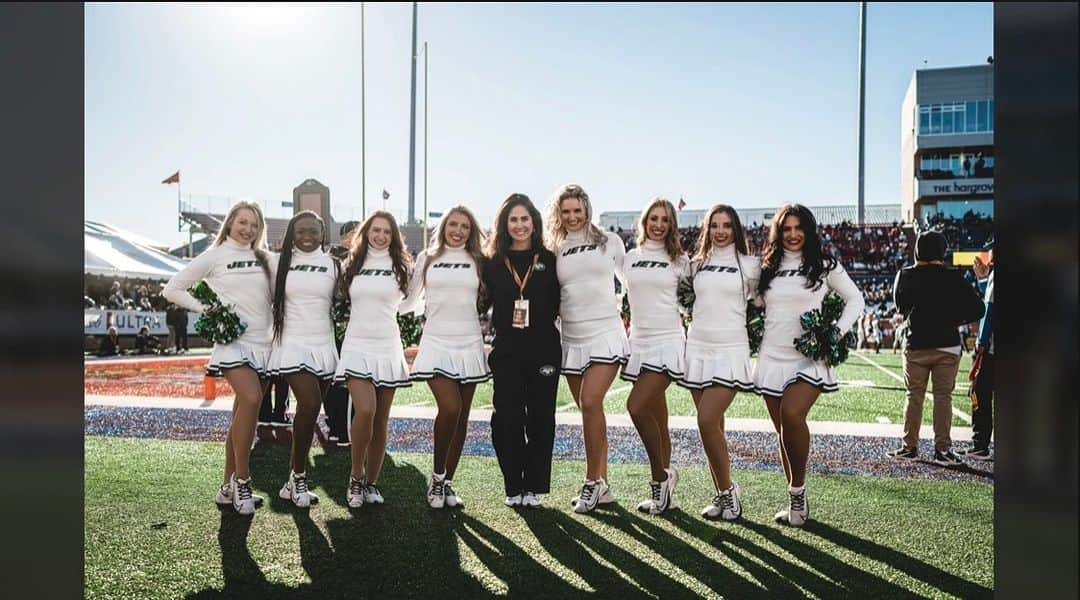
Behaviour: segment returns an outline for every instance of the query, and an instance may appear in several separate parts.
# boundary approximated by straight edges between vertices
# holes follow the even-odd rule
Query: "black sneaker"
[[[990,448],[971,448],[969,449],[962,449],[956,452],[957,456],[983,461],[992,461],[993,457],[989,449]]]
[[[918,452],[917,448],[909,448],[901,446],[902,447],[886,452],[885,456],[888,458],[907,460],[915,460],[918,456]]]
[[[933,462],[935,464],[948,467],[959,466],[963,464],[957,456],[950,450],[941,451],[939,450],[935,450]]]

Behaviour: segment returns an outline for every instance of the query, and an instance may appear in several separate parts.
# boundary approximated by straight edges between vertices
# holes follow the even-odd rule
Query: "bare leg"
[[[820,394],[819,389],[801,380],[788,386],[781,401],[781,418],[782,424],[781,437],[789,463],[790,473],[790,486],[798,488],[805,484],[805,476],[810,447],[810,436],[806,420],[808,412]]]
[[[300,372],[286,376],[287,383],[293,391],[297,401],[297,408],[293,423],[293,433],[291,459],[291,467],[294,473],[302,473],[306,471],[307,460],[312,442],[316,422],[322,401],[324,389],[323,383],[313,374],[306,372]]]
[[[789,462],[789,458],[786,453],[781,434],[782,430],[781,409],[781,399],[779,398],[765,395],[764,398],[770,418],[778,435],[778,448],[782,464],[785,474],[786,481],[791,485],[791,468]]]
[[[354,416],[351,422],[349,430],[350,439],[351,475],[355,480],[363,479],[365,462],[372,435],[376,401],[376,394],[374,386],[367,380],[349,377],[347,381],[347,385],[354,409]]]
[[[433,436],[433,473],[447,473],[447,458],[462,411],[462,400],[460,394],[459,384],[454,380],[441,376],[436,376],[427,381],[437,404],[437,413],[435,418]]]
[[[390,410],[396,390],[391,387],[376,387],[376,405],[372,436],[367,455],[367,465],[366,472],[369,483],[376,483],[380,475],[385,456],[388,428],[388,421]]]
[[[447,478],[452,480],[462,453],[467,433],[469,415],[476,384],[459,384],[459,393],[461,400],[461,409],[453,438],[447,453]]]
[[[621,365],[593,364],[588,367],[581,379],[579,405],[582,415],[587,468],[586,478],[592,480],[600,478],[607,479],[607,457],[606,420],[603,408],[604,398]]]
[[[730,467],[730,457],[724,429],[724,414],[736,395],[736,390],[720,386],[712,386],[700,393],[701,400],[698,404],[698,425],[704,448],[714,475],[714,482],[719,492],[731,488]]]
[[[672,380],[666,375],[650,372],[642,372],[632,388],[627,403],[627,408],[645,446],[649,459],[653,481],[665,481],[668,477],[664,460],[663,436],[656,414],[658,410],[655,403],[664,401],[664,392]]]
[[[699,434],[703,432],[708,425],[703,424],[701,413],[701,401],[703,396],[704,390],[690,390],[691,395],[694,402],[696,410],[698,414]],[[719,489],[719,485],[716,468],[710,455],[705,435],[701,435],[703,445],[709,465],[710,473],[715,488]]]
[[[229,433],[232,454],[234,458],[233,471],[238,479],[246,479],[250,478],[249,462],[252,443],[254,439],[258,411],[265,388],[265,380],[260,380],[256,372],[246,365],[225,370],[224,376],[236,393],[232,422]]]

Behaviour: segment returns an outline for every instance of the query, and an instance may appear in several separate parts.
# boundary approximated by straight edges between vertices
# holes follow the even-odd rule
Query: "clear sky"
[[[510,192],[525,192],[541,207],[558,184],[576,182],[590,193],[596,212],[639,209],[655,194],[685,199],[690,209],[722,201],[740,207],[766,207],[796,201],[812,206],[857,202],[858,4],[419,4],[418,45],[429,42],[428,203],[431,211],[466,203],[487,227],[499,202]],[[293,188],[311,177],[330,187],[333,215],[339,220],[361,217],[361,22],[359,5],[171,5],[87,4],[85,11],[85,215],[175,246],[188,238],[176,228],[177,186],[159,183],[178,169],[185,201],[223,213],[232,199],[249,198],[261,203],[269,216],[289,216]],[[982,64],[993,51],[992,4],[869,3],[867,33],[867,204],[900,203],[900,106],[915,68]],[[365,5],[367,209],[382,207],[382,189],[391,192],[388,208],[404,221],[408,200],[411,3]],[[423,213],[423,56],[418,60],[416,215]]]

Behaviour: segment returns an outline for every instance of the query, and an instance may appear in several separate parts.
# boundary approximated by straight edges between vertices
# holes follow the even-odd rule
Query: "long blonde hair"
[[[258,229],[257,234],[251,244],[251,248],[255,255],[268,279],[270,278],[265,220],[262,211],[256,203],[245,200],[240,200],[231,207],[211,247],[221,245],[226,239],[239,211],[245,209],[252,211],[256,218]]]
[[[649,215],[652,210],[657,207],[664,207],[669,221],[669,226],[664,239],[665,250],[674,263],[684,253],[679,239],[677,219],[675,209],[672,203],[665,198],[658,196],[649,203],[641,213],[638,221],[637,246],[641,247],[648,238],[646,229]]]
[[[545,228],[545,243],[552,252],[557,252],[559,246],[566,237],[567,233],[565,226],[561,223],[561,204],[564,199],[578,199],[584,209],[587,222],[586,236],[589,241],[602,247],[606,246],[607,236],[599,227],[592,223],[592,208],[588,194],[577,184],[565,184],[556,189],[552,195],[546,207]]]

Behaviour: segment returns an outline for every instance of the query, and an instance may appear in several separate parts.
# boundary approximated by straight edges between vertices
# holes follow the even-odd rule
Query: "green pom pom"
[[[205,281],[201,281],[189,290],[194,298],[200,301],[206,308],[194,325],[197,335],[213,343],[229,344],[241,336],[247,328],[247,324],[242,322],[232,308],[223,305],[217,295]]]
[[[813,309],[802,314],[799,321],[805,333],[794,340],[795,347],[805,356],[817,362],[823,362],[830,367],[834,367],[846,361],[849,353],[849,347],[854,338],[852,333],[841,336],[837,323],[843,311],[845,303],[835,292],[830,291],[826,294],[820,309]]]

